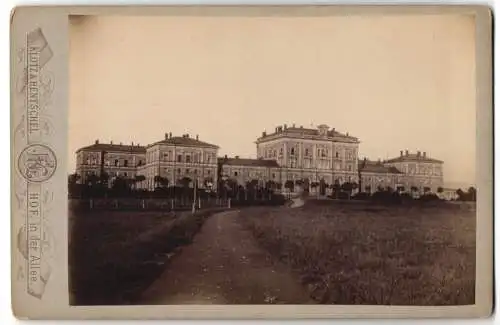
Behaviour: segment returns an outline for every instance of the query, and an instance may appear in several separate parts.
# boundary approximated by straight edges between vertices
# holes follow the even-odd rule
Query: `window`
[[[295,152],[294,148],[291,148],[291,155],[294,155],[295,153]]]
[[[323,148],[321,151],[321,155],[322,157],[326,157],[325,151]]]
[[[191,161],[191,156],[190,155],[186,155],[186,163],[190,163]]]
[[[305,156],[308,156],[309,154],[309,150],[307,149],[305,149]]]
[[[234,172],[234,176],[238,176],[238,172]]]
[[[124,172],[124,176],[126,177],[127,176],[127,172]]]
[[[280,148],[280,155],[283,155],[283,148]]]
[[[188,169],[186,169],[186,173],[189,174],[190,172],[190,170]]]
[[[351,165],[348,165],[348,171],[351,171],[352,168]]]
[[[274,180],[275,177],[275,173],[272,173],[272,177]]]
[[[116,158],[114,164],[115,166],[119,166],[119,162]]]
[[[164,153],[163,155],[163,159],[164,161],[168,161],[168,156],[169,158],[168,153]]]
[[[336,158],[339,158],[339,152],[336,152],[335,155]]]
[[[277,156],[277,152],[275,149],[273,152],[273,156],[276,157]]]
[[[176,171],[180,174],[181,173],[181,169],[180,168]]]
[[[124,167],[128,167],[128,160],[124,160]]]
[[[177,162],[182,162],[182,155],[178,155],[177,158]]]
[[[195,169],[194,172],[194,174],[198,174],[198,170]]]
[[[142,160],[139,160],[138,166],[142,166]]]
[[[207,174],[210,175],[210,170],[207,170]]]

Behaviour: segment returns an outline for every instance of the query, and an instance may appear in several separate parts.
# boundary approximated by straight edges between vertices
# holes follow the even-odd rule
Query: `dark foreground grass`
[[[314,299],[320,303],[329,304],[425,305],[455,305],[474,304],[475,288],[475,234],[476,224],[475,207],[468,205],[453,205],[444,203],[431,206],[416,204],[403,206],[387,207],[362,204],[339,204],[326,201],[322,203],[310,204],[298,209],[263,209],[242,211],[242,222],[251,230],[258,241],[271,253],[297,270]]]
[[[132,304],[141,292],[151,284],[164,269],[170,258],[179,247],[189,244],[207,217],[214,213],[225,210],[221,208],[216,208],[195,213],[185,212],[177,213],[129,211],[70,212],[69,247],[69,269],[70,277],[69,281],[70,289],[71,305],[109,305]]]

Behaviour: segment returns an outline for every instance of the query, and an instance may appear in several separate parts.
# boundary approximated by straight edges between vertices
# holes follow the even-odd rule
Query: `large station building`
[[[98,141],[77,151],[76,172],[84,184],[89,179],[89,175],[98,175],[105,171],[111,178],[122,177],[135,179],[137,188],[154,189],[160,178],[169,185],[178,184],[187,180],[192,184],[196,181],[200,188],[214,189],[221,179],[230,179],[242,186],[249,182],[255,182],[261,186],[271,183],[284,190],[287,182],[310,188],[319,183],[327,185],[349,183],[356,183],[362,191],[373,192],[382,187],[389,187],[403,191],[415,190],[419,192],[429,191],[436,192],[438,188],[443,186],[443,161],[429,157],[425,152],[410,153],[406,150],[400,152],[399,156],[383,161],[374,161],[358,158],[359,139],[347,133],[342,133],[324,124],[311,128],[284,125],[276,127],[273,133],[263,132],[256,140],[256,159],[233,157],[218,157],[218,145],[200,140],[198,136],[192,137],[188,134],[173,137],[171,133],[166,133],[163,139],[147,146],[115,144],[103,144]]]

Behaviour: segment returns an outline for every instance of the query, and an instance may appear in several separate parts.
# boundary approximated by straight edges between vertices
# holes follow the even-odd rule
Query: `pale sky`
[[[475,183],[475,66],[474,21],[472,17],[455,15],[417,16],[406,15],[380,16],[363,16],[299,17],[135,17],[111,16],[91,17],[72,25],[70,42],[70,82],[69,167],[74,171],[76,150],[95,141],[149,144],[162,139],[165,133],[199,135],[200,140],[220,145],[219,155],[255,157],[256,149],[255,141],[263,131],[272,132],[276,126],[285,124],[308,127],[322,123],[360,138],[359,156],[374,159],[398,156],[401,150],[426,151],[428,156],[444,161],[445,183]]]

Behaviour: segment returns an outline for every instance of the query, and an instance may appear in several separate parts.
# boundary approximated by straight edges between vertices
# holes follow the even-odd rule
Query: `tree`
[[[213,185],[213,178],[211,177],[205,177],[204,182],[204,187],[208,189],[209,188],[211,189]]]
[[[265,185],[267,189],[271,189],[271,190],[275,189],[276,185],[276,182],[272,180],[268,180]]]
[[[431,191],[430,187],[427,187],[427,186],[423,188],[424,193],[426,194],[430,192]]]
[[[77,183],[77,182],[81,177],[77,173],[73,173],[73,174],[68,175],[68,183],[69,185],[73,185]]]
[[[342,184],[340,188],[342,188],[340,189],[348,194],[348,198],[349,200],[352,193],[353,190],[355,189],[356,185],[355,183],[347,182],[346,182]]]
[[[87,184],[93,187],[94,186],[96,186],[99,182],[99,178],[96,174],[92,174],[87,177]]]
[[[113,191],[114,191],[120,194],[124,194],[126,192],[130,189],[130,182],[125,178],[121,176],[117,176],[114,180],[112,186]]]
[[[191,178],[187,177],[184,177],[180,179],[180,183],[184,188],[188,188],[191,182],[192,182]]]
[[[469,187],[468,192],[467,190],[468,198],[471,201],[476,201],[476,189],[473,187]]]
[[[288,190],[293,191],[294,187],[294,181],[292,180],[287,180],[285,183],[285,188],[290,189]]]
[[[137,183],[140,183],[146,180],[146,177],[143,175],[136,175],[135,178],[135,186],[137,190]]]

